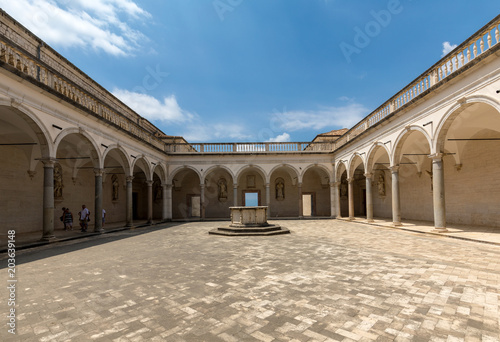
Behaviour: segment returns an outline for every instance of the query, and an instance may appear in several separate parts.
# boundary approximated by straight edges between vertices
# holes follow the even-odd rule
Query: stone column
[[[43,231],[41,240],[46,241],[50,240],[55,238],[54,233],[54,169],[55,159],[49,159],[43,159],[42,161],[44,169],[43,199]]]
[[[205,186],[204,184],[200,184],[200,212],[201,220],[204,220],[205,218]]]
[[[372,173],[365,173],[366,181],[366,211],[367,221],[370,222],[374,222],[373,217],[373,203],[372,182]]]
[[[94,232],[103,232],[102,223],[103,198],[103,187],[102,178],[104,173],[104,169],[94,168],[95,178],[95,192],[94,211],[95,215],[94,222]]]
[[[395,226],[401,226],[401,208],[400,201],[399,178],[399,166],[392,166],[390,168],[392,175],[392,202],[393,224]]]
[[[162,222],[167,221],[167,184],[163,183],[165,184],[162,184]]]
[[[444,175],[444,171],[442,155],[441,153],[437,153],[429,156],[432,160],[432,165],[433,195],[434,217],[434,225],[435,227],[434,232],[447,232],[446,225],[446,217],[445,198]]]
[[[331,213],[330,217],[333,218],[335,218],[336,212],[336,206],[335,202],[336,198],[335,193],[335,184],[334,182],[330,182],[330,205]]]
[[[341,182],[335,182],[334,185],[335,189],[335,193],[336,211],[336,218],[338,219],[342,218],[341,214],[341,210],[340,193],[340,186]]]
[[[303,206],[302,189],[302,183],[298,183],[298,187],[299,205],[299,219],[302,219],[303,217]]]
[[[133,195],[133,185],[132,180],[133,182],[133,178],[132,176],[128,176],[127,178],[126,176],[126,226],[130,228],[133,224],[133,199],[132,201]]]
[[[164,221],[171,221],[172,219],[172,184],[164,184],[163,187],[163,192],[164,209],[163,207],[164,213]]]
[[[147,182],[146,180],[147,188],[147,223],[152,225],[153,221],[153,189],[152,184],[153,186],[153,181],[149,180]]]
[[[268,183],[266,183],[266,204],[268,208],[267,209],[267,217],[269,220],[270,216],[271,209],[270,206],[270,200],[271,196],[270,192],[270,184]]]
[[[238,186],[237,184],[233,184],[233,204],[234,206],[238,206]]]
[[[348,206],[349,216],[349,220],[353,220],[355,219],[354,208],[354,180],[353,178],[349,178],[347,179],[348,185]]]

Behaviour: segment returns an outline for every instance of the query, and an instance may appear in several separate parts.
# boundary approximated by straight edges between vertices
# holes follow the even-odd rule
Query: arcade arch
[[[233,189],[233,185],[234,181],[229,169],[219,166],[215,166],[206,171],[204,180],[205,188],[205,194],[206,218],[226,218],[230,217],[230,207],[235,203],[235,195]]]
[[[445,116],[439,125],[436,142],[436,150],[442,157],[446,204],[446,220],[451,223],[500,227],[500,212],[497,207],[500,202],[500,158],[500,106],[495,102],[487,98],[477,98],[468,100],[451,109]]]
[[[296,169],[290,165],[284,164],[272,169],[270,173],[270,180],[269,184],[270,194],[269,216],[272,218],[287,217],[299,217],[299,208],[298,204],[299,200],[298,185],[298,174]]]
[[[202,188],[200,175],[196,170],[186,166],[186,167],[178,169],[171,175],[172,183],[172,219],[193,219],[203,218],[204,214],[203,203],[202,198],[203,200],[204,184]]]
[[[0,167],[0,201],[2,201],[2,226],[5,234],[8,229],[13,229],[19,233],[35,232],[40,231],[45,239],[53,237],[55,221],[54,198],[53,190],[54,150],[49,133],[40,120],[28,110],[22,106],[13,107],[9,105],[3,105],[3,100],[0,109],[0,150],[2,157],[2,163]]]

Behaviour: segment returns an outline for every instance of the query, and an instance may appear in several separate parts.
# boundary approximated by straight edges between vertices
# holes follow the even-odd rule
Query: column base
[[[355,219],[355,217],[348,217],[348,221],[354,221]]]
[[[430,231],[433,233],[444,233],[449,231],[444,227],[442,228],[435,228],[432,230]]]
[[[376,222],[372,219],[367,219],[367,222],[369,223],[373,223]]]
[[[100,229],[94,230],[94,233],[101,233],[101,235],[104,231],[104,229],[102,228]]]
[[[42,236],[43,237],[39,240],[41,241],[48,242],[57,240],[57,239],[54,234],[50,235]]]
[[[392,225],[394,227],[401,227],[402,225],[402,223],[400,222],[393,222]]]

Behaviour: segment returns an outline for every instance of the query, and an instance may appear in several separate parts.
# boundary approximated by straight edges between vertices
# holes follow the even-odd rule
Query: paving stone
[[[218,222],[172,223],[139,230],[126,231],[19,251],[16,256],[18,275],[17,300],[18,336],[10,336],[5,329],[0,332],[0,341],[325,341],[499,341],[500,246],[418,234],[405,231],[334,220],[274,221],[290,229],[291,235],[267,237],[225,237],[208,235],[209,230],[218,226]],[[6,303],[0,302],[0,308],[7,312]]]

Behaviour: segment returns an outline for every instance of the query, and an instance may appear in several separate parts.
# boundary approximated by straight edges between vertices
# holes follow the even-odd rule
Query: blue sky
[[[342,1],[338,0],[19,0],[14,1],[0,0],[0,7],[32,31],[83,71],[167,134],[184,136],[190,142],[276,141],[311,141],[317,134],[345,127],[351,127],[436,62],[455,44],[459,44],[500,13],[500,2],[496,0],[439,0]]]

